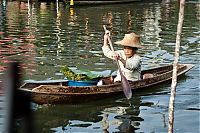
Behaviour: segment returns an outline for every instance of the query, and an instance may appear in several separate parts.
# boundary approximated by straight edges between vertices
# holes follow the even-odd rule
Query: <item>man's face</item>
[[[125,56],[128,58],[132,57],[135,53],[135,52],[134,48],[128,46],[124,46],[123,51],[124,49]]]

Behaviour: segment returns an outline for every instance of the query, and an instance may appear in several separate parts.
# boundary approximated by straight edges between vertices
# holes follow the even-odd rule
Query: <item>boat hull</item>
[[[32,101],[38,104],[71,104],[85,102],[100,99],[102,99],[106,97],[111,97],[115,95],[122,94],[123,94],[123,91],[120,82],[106,85],[94,86],[67,86],[67,81],[59,81],[61,82],[56,81],[58,82],[45,83],[45,84],[41,82],[37,83],[26,83],[20,88],[19,89],[20,92],[31,97]],[[153,69],[142,71],[142,74],[149,74],[149,73],[153,74],[153,77],[148,78],[132,82],[129,82],[132,90],[134,91],[143,89],[148,88],[155,85],[163,83],[163,82],[171,80],[172,76],[172,71],[173,67],[174,66],[170,65],[169,66],[161,67]],[[178,76],[182,75],[188,71],[194,66],[190,64],[180,64],[178,68]]]
[[[75,4],[71,4],[70,0],[69,2],[68,0],[70,6],[71,5],[75,5],[75,6],[79,5],[77,6],[88,5],[100,5],[115,4],[120,4],[125,3],[123,4],[137,2],[141,0],[94,0],[96,1],[92,0],[73,0],[73,3]]]

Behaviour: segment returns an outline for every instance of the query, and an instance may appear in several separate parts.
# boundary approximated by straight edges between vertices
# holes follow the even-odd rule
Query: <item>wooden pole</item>
[[[121,82],[123,90],[123,91],[125,95],[128,100],[132,97],[132,91],[129,83],[125,76],[123,74],[120,66],[119,63],[118,59],[115,57],[115,59],[117,63],[118,68],[121,78]],[[110,45],[111,49],[114,55],[115,52],[112,44],[112,42],[108,34],[108,41]],[[106,31],[107,30],[105,25],[103,25],[104,31]]]
[[[177,76],[177,70],[179,57],[179,53],[181,37],[182,28],[184,17],[184,10],[185,0],[180,0],[180,1],[179,18],[177,28],[176,42],[175,55],[173,67],[173,74],[171,88],[171,92],[169,104],[169,114],[168,129],[168,133],[173,133],[174,121],[174,104],[176,92]]]

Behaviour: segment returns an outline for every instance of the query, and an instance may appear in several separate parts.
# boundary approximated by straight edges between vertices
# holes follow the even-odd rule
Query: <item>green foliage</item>
[[[76,73],[70,69],[65,65],[63,66],[62,66],[60,70],[64,75],[67,79],[72,80],[82,81],[93,80],[95,78],[99,77],[99,75],[93,74],[92,75],[91,71],[86,70],[88,71],[80,70],[79,73]]]

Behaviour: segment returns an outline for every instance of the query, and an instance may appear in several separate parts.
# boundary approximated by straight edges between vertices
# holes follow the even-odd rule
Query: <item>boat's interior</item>
[[[164,66],[159,68],[155,68],[147,70],[143,70],[141,73],[141,79],[145,79],[155,77],[153,76],[157,76],[159,75],[167,72],[172,71],[173,67],[174,66],[170,65],[168,66]],[[114,82],[113,83],[115,76],[110,76],[112,77],[107,77],[102,79],[102,85],[104,85],[113,84]],[[182,65],[178,66],[181,67],[181,66]]]
[[[37,87],[41,85],[53,85],[68,86],[68,81],[66,80],[52,80],[50,81],[40,81],[28,82],[24,84],[19,88],[23,88],[30,89]],[[162,74],[168,72],[172,71],[173,67],[172,65],[168,65],[170,66],[166,66],[152,69],[147,70],[143,70],[141,73],[141,79],[145,79],[154,77]],[[97,85],[104,85],[113,84],[114,82],[113,83],[115,76],[108,76],[110,77],[98,78],[98,82],[99,81]],[[179,65],[179,69],[181,67],[185,67],[183,65]]]
[[[114,82],[114,78],[117,76],[109,76],[111,77],[107,77],[102,79],[101,80],[98,85],[104,85],[113,84]],[[154,74],[150,73],[143,73],[145,74],[141,75],[141,79],[145,79],[154,77]],[[100,82],[101,82],[101,83],[100,84]]]

